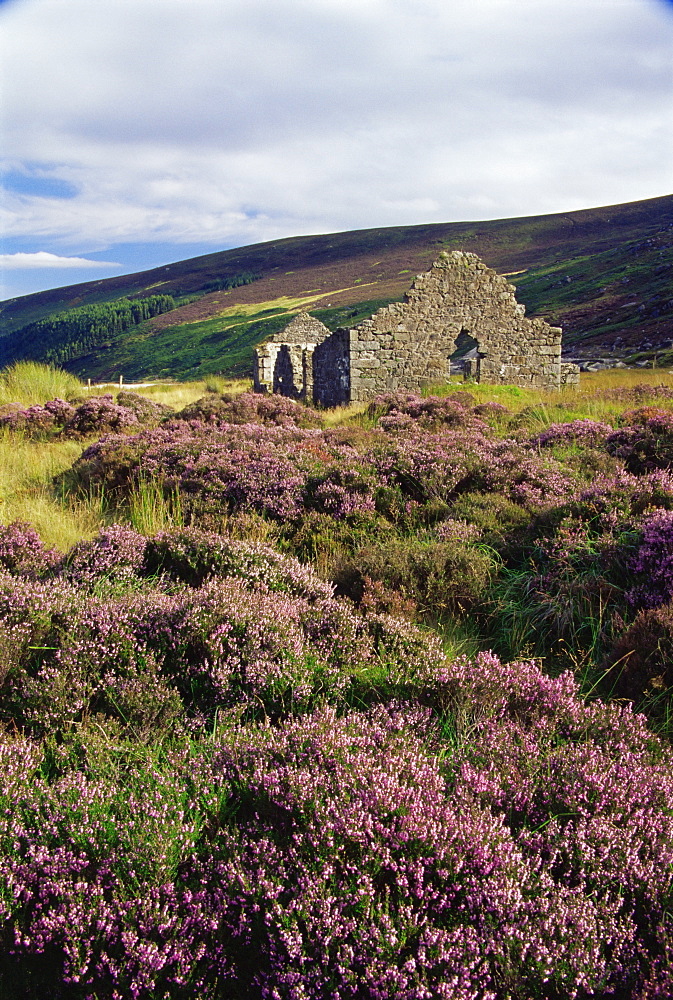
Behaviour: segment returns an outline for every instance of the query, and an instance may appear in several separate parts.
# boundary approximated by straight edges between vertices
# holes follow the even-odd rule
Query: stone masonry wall
[[[253,372],[253,388],[256,393],[276,393],[298,399],[313,399],[313,371],[312,356],[315,346],[331,336],[330,330],[320,321],[304,312],[297,315],[285,329],[276,334],[256,349]]]
[[[514,286],[487,266],[474,254],[455,251],[441,254],[430,270],[418,276],[402,302],[386,306],[354,328],[337,330],[333,335],[321,322],[301,313],[281,332],[256,350],[254,391],[271,392],[310,400],[327,407],[351,401],[366,401],[379,392],[395,390],[420,391],[427,383],[445,380],[450,374],[450,359],[456,348],[456,338],[472,338],[476,343],[476,357],[471,363],[471,374],[477,381],[551,389],[578,381],[577,367],[561,362],[561,329],[525,316],[525,307],[516,301]]]
[[[397,389],[420,391],[426,383],[446,379],[457,336],[464,333],[476,340],[478,356],[472,372],[477,381],[545,388],[561,388],[561,330],[540,319],[526,319],[524,306],[516,302],[514,286],[487,266],[474,254],[455,251],[442,254],[429,271],[417,277],[403,303],[395,303],[381,309],[369,320],[350,330],[351,401],[366,400],[378,392]]]
[[[315,348],[313,354],[313,401],[319,405],[326,407],[331,407],[345,404],[350,401],[351,384],[350,373],[349,330],[342,329],[337,331]]]

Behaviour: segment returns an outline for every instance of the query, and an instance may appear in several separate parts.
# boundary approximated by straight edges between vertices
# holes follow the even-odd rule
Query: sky
[[[0,0],[0,255],[0,298],[132,272],[213,251],[284,237],[384,226],[503,218],[570,211],[655,197],[673,192],[673,4],[667,0]]]

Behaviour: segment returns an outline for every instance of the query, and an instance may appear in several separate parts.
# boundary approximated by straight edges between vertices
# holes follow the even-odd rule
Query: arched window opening
[[[479,382],[480,368],[480,361],[483,356],[480,352],[478,342],[466,328],[462,328],[455,340],[455,349],[451,357],[451,374],[461,374],[466,378],[474,378]]]

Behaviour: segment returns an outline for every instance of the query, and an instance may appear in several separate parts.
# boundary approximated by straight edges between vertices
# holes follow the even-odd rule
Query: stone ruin
[[[378,393],[399,390],[419,392],[428,384],[445,381],[451,373],[451,357],[462,354],[464,375],[478,382],[552,389],[579,382],[579,368],[561,361],[561,328],[525,316],[525,307],[515,300],[515,287],[470,252],[443,252],[428,271],[418,276],[402,302],[385,306],[359,325],[330,332],[324,324],[305,313],[298,314],[287,327],[255,350],[254,388],[257,393],[275,393],[327,407],[367,400]]]

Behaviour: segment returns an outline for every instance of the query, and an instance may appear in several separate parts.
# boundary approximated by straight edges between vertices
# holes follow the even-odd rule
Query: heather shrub
[[[45,575],[54,567],[59,558],[59,554],[53,550],[46,550],[38,534],[32,526],[23,522],[16,521],[9,525],[0,525],[0,567],[12,574],[33,577]]]
[[[641,383],[636,385],[594,390],[589,398],[631,404],[643,404],[646,400],[655,399],[673,399],[673,387],[663,384],[657,385],[645,383]]]
[[[425,670],[426,703],[386,704],[340,714],[327,707],[276,726],[233,728],[162,753],[80,732],[41,747],[18,734],[0,735],[0,874],[13,891],[3,896],[3,948],[12,960],[0,966],[0,987],[35,1000],[58,984],[64,996],[185,997],[343,997],[538,998],[622,996],[640,1000],[670,994],[671,864],[673,857],[673,760],[626,708],[583,704],[569,675],[553,680],[528,661],[504,665],[490,654]]]
[[[414,426],[435,429],[440,426],[455,427],[469,426],[483,429],[484,423],[473,415],[474,399],[469,393],[456,393],[443,397],[435,396],[421,397],[413,393],[394,392],[375,396],[367,408],[367,416],[376,419],[379,426],[389,432],[403,431]]]
[[[495,533],[482,536],[497,548],[505,564],[492,584],[486,604],[484,624],[488,639],[502,656],[514,656],[523,651],[548,657],[550,663],[588,672],[592,684],[601,673],[594,665],[601,660],[633,614],[633,607],[657,605],[671,598],[668,535],[673,496],[673,477],[663,470],[637,476],[624,471],[614,475],[598,475],[590,487],[580,488],[575,495],[539,513],[535,519],[499,539]]]
[[[436,525],[435,532],[438,538],[444,542],[473,542],[480,538],[481,534],[481,528],[477,525],[459,518],[447,518]]]
[[[673,510],[649,514],[643,522],[642,535],[637,549],[629,562],[629,567],[639,582],[627,594],[627,598],[631,604],[643,607],[656,607],[673,599]]]
[[[333,588],[318,577],[314,570],[288,555],[282,555],[269,545],[242,541],[192,528],[177,531],[163,532],[148,540],[144,554],[143,573],[148,574],[164,574],[198,588],[211,576],[232,577],[241,578],[247,585],[284,593],[314,601],[331,597]]]
[[[171,410],[162,404],[152,402],[134,393],[120,392],[115,403],[111,394],[68,402],[58,398],[49,401],[41,405],[35,404],[25,409],[15,405],[3,407],[0,413],[0,426],[32,438],[52,437],[57,434],[76,439],[106,433],[118,431],[131,427],[156,425]]]
[[[376,512],[405,531],[446,517],[457,497],[464,492],[500,493],[529,511],[541,508],[574,491],[575,481],[554,458],[534,454],[522,444],[487,436],[485,428],[443,428],[435,434],[415,425],[410,430],[391,435],[381,430],[357,434],[325,432],[288,425],[217,424],[180,420],[132,435],[110,435],[90,446],[74,465],[70,479],[86,490],[103,490],[110,497],[126,497],[142,478],[156,479],[171,496],[178,491],[184,518],[215,526],[240,511],[253,511],[273,521],[296,524],[312,511],[355,523],[371,520]]]
[[[169,406],[133,392],[127,391],[120,391],[117,395],[116,404],[134,412],[139,422],[146,426],[157,423],[173,412]]]
[[[614,530],[621,526],[638,527],[644,514],[652,513],[652,508],[673,509],[673,475],[663,469],[638,476],[622,470],[616,474],[599,475],[592,484],[579,490],[577,494],[559,507],[559,511],[562,516],[569,514],[593,525],[597,531]]]
[[[346,603],[324,596],[332,590],[293,560],[277,557],[275,562],[259,548],[231,546],[230,557],[241,577],[208,577],[200,587],[139,585],[132,573],[142,555],[139,537],[119,530],[105,533],[88,549],[76,551],[63,576],[45,583],[7,577],[0,579],[0,628],[13,658],[7,680],[0,692],[0,718],[37,734],[62,730],[95,713],[118,720],[129,732],[149,734],[155,724],[163,730],[188,723],[197,729],[221,710],[273,717],[306,710],[318,698],[340,704],[355,683],[360,692],[370,671],[408,675],[422,663],[442,658],[440,645],[405,623],[377,615],[361,616]],[[88,561],[97,546],[106,565],[107,587],[92,586],[93,573]]]
[[[627,470],[635,474],[641,474],[657,469],[669,469],[673,462],[673,411],[665,410],[652,407],[644,407],[625,412],[621,419],[623,426],[609,435],[606,441],[606,447],[609,453],[622,460]]]
[[[177,415],[178,419],[189,421],[195,420],[210,424],[239,424],[258,423],[283,426],[297,426],[305,428],[320,427],[322,422],[319,414],[305,405],[276,394],[266,395],[251,393],[243,393],[238,395],[211,393],[184,408]]]
[[[673,607],[670,602],[655,608],[641,611],[632,623],[616,640],[605,659],[602,669],[611,670],[616,692],[620,696],[631,699],[641,707],[647,698],[652,702],[670,701],[670,696],[673,685]],[[658,709],[662,709],[663,705],[659,704]]]
[[[338,519],[348,518],[356,520],[363,516],[367,518],[376,508],[376,502],[379,483],[375,471],[366,464],[358,461],[347,462],[342,459],[340,464],[329,467],[316,476],[307,479],[303,496],[303,505],[306,509],[328,514]]]
[[[90,397],[76,407],[74,413],[64,426],[63,432],[66,436],[81,438],[108,433],[118,432],[124,429],[138,426],[140,422],[134,409],[115,402],[111,393],[96,397]]]
[[[387,587],[381,580],[373,579],[367,575],[362,575],[359,570],[354,570],[349,573],[347,569],[341,568],[341,577],[342,587],[354,594],[360,611],[366,615],[377,614],[383,614],[409,620],[415,621],[419,613],[418,604],[411,598],[404,595],[398,590]]]
[[[472,413],[477,417],[484,421],[490,426],[496,428],[502,428],[506,427],[511,419],[512,415],[511,411],[502,404],[492,401],[488,401],[472,407]]]
[[[452,502],[463,492],[486,492],[499,493],[528,508],[543,506],[573,492],[574,481],[552,457],[534,455],[524,445],[487,436],[481,429],[458,430],[449,428],[433,433],[415,428],[371,449],[368,457],[386,484],[397,486],[407,498],[422,504],[435,501]]]
[[[566,469],[576,476],[578,483],[586,483],[591,484],[599,479],[603,480],[617,476],[623,471],[623,463],[615,457],[608,454],[606,450],[601,447],[582,446],[577,448],[564,449],[563,453],[555,452],[556,457],[561,459]]]
[[[257,424],[210,426],[200,422],[171,421],[158,428],[129,436],[110,435],[88,448],[73,467],[73,474],[83,487],[102,486],[107,490],[126,492],[142,477],[163,482],[167,491],[179,490],[185,516],[230,515],[240,509],[251,509],[279,520],[292,518],[301,510],[303,490],[308,476],[323,459],[314,453],[315,435],[320,432],[293,427],[265,426]]]
[[[154,440],[169,441],[169,433],[165,427],[143,433],[106,435],[85,449],[69,471],[57,480],[57,484],[81,492],[87,493],[101,491],[110,496],[128,494],[141,475],[140,462],[143,453]]]
[[[64,578],[75,584],[82,586],[90,585],[105,580],[108,584],[114,582],[128,582],[137,577],[143,564],[147,539],[129,527],[120,525],[112,525],[101,530],[96,538],[80,542],[70,549],[60,563],[59,574]]]
[[[62,431],[65,424],[71,419],[75,412],[75,407],[59,398],[42,405],[36,404],[25,409],[15,406],[3,407],[4,412],[0,414],[0,426],[12,432],[20,432],[27,437],[39,439],[52,436],[57,432]]]
[[[530,438],[530,443],[533,447],[546,448],[557,446],[578,445],[594,447],[603,444],[608,436],[613,432],[613,428],[608,424],[589,419],[578,419],[570,422],[553,424]]]
[[[423,613],[438,617],[450,611],[465,610],[480,600],[494,570],[493,562],[486,553],[458,539],[442,540],[421,537],[411,538],[392,537],[383,542],[370,544],[357,550],[352,558],[344,563],[335,575],[338,590],[359,602],[362,598],[366,578],[381,582],[387,591],[397,592],[406,600],[412,600]]]

